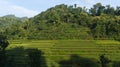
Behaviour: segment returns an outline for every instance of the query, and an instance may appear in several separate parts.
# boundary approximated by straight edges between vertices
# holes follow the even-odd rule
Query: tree
[[[7,37],[1,34],[0,35],[0,65],[1,67],[5,67],[7,59],[6,56],[5,48],[6,50],[6,48],[9,44],[7,40]]]
[[[28,53],[29,63],[27,64],[31,65],[28,67],[47,67],[47,65],[46,65],[44,57],[42,56],[43,52],[37,49],[28,49],[26,50]]]
[[[104,10],[106,14],[110,15],[114,15],[115,13],[115,12],[114,8],[109,5],[106,5],[106,9]]]
[[[105,57],[105,54],[104,54],[100,56],[100,60],[101,64],[102,67],[107,67],[107,64],[111,62],[108,58]]]
[[[74,4],[75,9],[77,6],[77,4]]]
[[[9,44],[8,40],[7,42],[7,37],[4,35],[0,34],[0,50],[4,51]]]
[[[120,7],[116,7],[115,14],[115,15],[120,16]]]
[[[103,12],[104,14],[104,7],[105,9],[104,5],[103,7],[101,3],[95,3],[97,4],[93,5],[93,9],[92,7],[89,11],[91,15],[96,16],[100,16]]]

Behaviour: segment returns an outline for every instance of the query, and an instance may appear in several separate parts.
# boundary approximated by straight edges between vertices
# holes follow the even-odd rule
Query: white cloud
[[[86,2],[91,3],[95,3],[95,0],[85,0]]]
[[[32,10],[31,10],[21,6],[16,5],[6,1],[2,0],[0,0],[0,16],[6,15],[9,14],[15,14],[17,16],[21,17],[25,16],[32,17],[38,14],[40,12]]]
[[[11,9],[13,9],[16,14],[17,12],[17,14],[25,16],[25,15],[31,17],[39,13],[39,12],[32,10],[30,10],[20,6],[13,5],[12,7],[11,5]]]

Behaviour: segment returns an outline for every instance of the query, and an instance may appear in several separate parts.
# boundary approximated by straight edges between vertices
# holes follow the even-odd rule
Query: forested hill
[[[104,6],[100,3],[96,3],[98,4],[92,5],[94,6],[89,9],[88,9],[84,7],[78,7],[77,4],[70,6],[64,4],[58,5],[54,7],[50,8],[47,10],[32,18],[29,18],[29,20],[23,21],[22,22],[24,23],[13,25],[12,24],[11,28],[7,28],[3,33],[4,33],[9,36],[7,37],[10,39],[51,39],[49,40],[54,39],[52,40],[57,39],[115,39],[119,40],[120,38],[120,7],[115,7],[117,8],[112,7],[109,5]]]
[[[23,17],[21,18],[17,17],[14,15],[5,15],[7,16],[0,17],[0,30],[2,31],[9,27],[11,27],[11,25],[16,24],[21,24],[21,22],[23,22],[28,19],[27,17]]]

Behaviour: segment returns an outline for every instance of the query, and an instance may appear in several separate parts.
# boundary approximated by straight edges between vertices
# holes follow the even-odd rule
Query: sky
[[[82,7],[84,7],[84,6],[88,8],[92,7],[93,5],[99,2],[103,4],[101,5],[110,5],[114,7],[119,6],[120,6],[120,0],[0,0],[0,16],[2,16],[12,14],[18,17],[26,17],[24,16],[28,17],[32,17],[42,12],[43,11],[47,10],[47,9],[55,6],[56,5],[63,4],[72,5],[76,4]]]

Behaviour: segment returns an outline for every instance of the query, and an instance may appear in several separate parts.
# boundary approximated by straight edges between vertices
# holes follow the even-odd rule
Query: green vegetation
[[[100,3],[96,3],[98,4],[92,5],[94,6],[89,9],[88,9],[84,7],[78,7],[77,5],[73,5],[69,6],[64,4],[58,5],[57,5],[54,7],[50,8],[47,10],[43,12],[42,12],[34,17],[28,19],[24,17],[25,18],[19,18],[12,15],[5,16],[0,18],[0,24],[1,22],[0,28],[0,32],[7,35],[8,37],[8,39],[24,39],[49,40],[62,40],[77,39],[88,40],[93,39],[112,40],[120,40],[120,7],[118,7],[114,8],[109,5],[104,6]]]
[[[0,17],[0,29],[1,27],[0,32],[4,32],[3,31],[7,29],[5,28],[11,28],[12,25],[17,24],[19,25],[20,24],[26,20],[27,20],[27,17],[20,18],[16,17],[13,15],[5,15],[7,16]]]
[[[97,40],[25,40],[27,41],[23,40],[12,40],[10,41],[9,41],[11,45],[6,49],[12,49],[16,47],[22,46],[25,48],[23,49],[33,48],[37,48],[43,52],[44,54],[43,56],[45,57],[47,65],[50,67],[53,65],[53,66],[58,67],[59,67],[59,63],[61,64],[62,60],[66,61],[67,63],[67,60],[70,60],[70,57],[72,59],[71,55],[73,55],[77,56],[82,59],[83,57],[83,59],[87,58],[89,59],[85,61],[93,60],[90,62],[97,63],[100,67],[100,61],[99,57],[103,54],[105,54],[106,57],[112,61],[107,65],[111,65],[115,62],[113,61],[116,61],[116,64],[113,65],[116,65],[117,63],[117,61],[120,61],[119,55],[120,57],[120,50],[119,52],[120,48],[119,49],[120,45],[120,42],[116,41],[106,40],[108,41],[104,40],[103,41],[99,40],[95,41]],[[83,61],[81,60],[75,60],[76,62],[79,61]],[[75,58],[74,56],[73,60]],[[63,65],[64,63],[64,62],[62,63]],[[85,67],[84,65],[83,67]],[[77,63],[76,64],[77,66]],[[73,65],[74,67],[74,64]]]
[[[7,40],[7,37],[3,35],[0,35],[0,67],[2,64],[2,67],[5,67],[7,59],[6,53],[6,49],[9,44]]]
[[[1,17],[0,18],[0,66],[5,67],[66,67],[67,64],[70,67],[119,67],[120,63],[120,11],[120,7],[118,7],[114,8],[109,5],[104,6],[100,3],[98,3],[94,5],[90,9],[84,8],[86,7],[78,7],[77,4],[69,6],[64,4],[58,5],[47,10],[35,16],[36,17],[28,18],[25,17],[21,18],[16,17],[13,15],[9,15]],[[9,43],[8,44],[7,37],[9,41]],[[8,46],[9,44],[10,42],[10,46]]]

